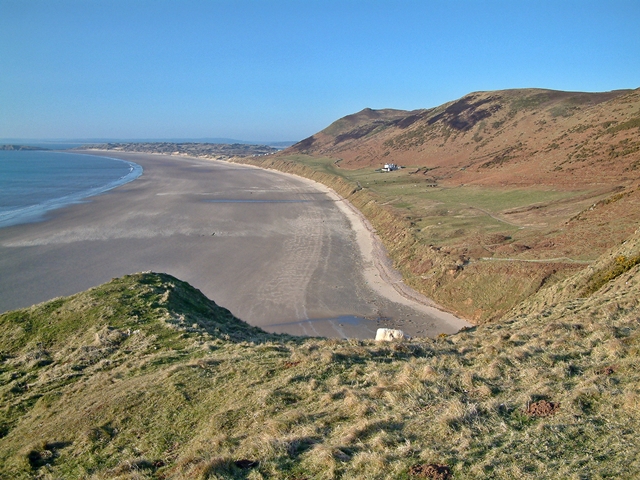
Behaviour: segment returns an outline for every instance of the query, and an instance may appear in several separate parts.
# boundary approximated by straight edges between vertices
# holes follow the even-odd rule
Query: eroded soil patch
[[[547,417],[555,414],[558,410],[561,404],[556,402],[551,402],[544,400],[539,400],[541,401],[530,403],[526,410],[526,414],[532,417]]]
[[[448,480],[453,476],[449,466],[442,464],[419,464],[412,466],[409,470],[409,475],[414,477],[438,480]]]

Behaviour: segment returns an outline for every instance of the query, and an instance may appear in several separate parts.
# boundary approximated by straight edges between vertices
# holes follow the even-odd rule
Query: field
[[[548,187],[532,188],[462,186],[447,186],[439,185],[424,174],[424,167],[407,166],[392,172],[382,172],[378,169],[367,168],[354,170],[341,169],[334,159],[308,157],[296,155],[281,158],[281,160],[295,162],[346,180],[372,192],[382,206],[391,206],[411,222],[417,238],[422,242],[446,245],[464,243],[467,238],[501,235],[508,237],[511,243],[544,236],[582,211],[611,194],[611,189],[569,190]],[[597,252],[583,252],[590,259],[597,257]]]

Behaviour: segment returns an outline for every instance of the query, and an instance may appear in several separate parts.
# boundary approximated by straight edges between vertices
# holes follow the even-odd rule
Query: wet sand
[[[101,155],[133,161],[145,168],[139,179],[82,203],[51,212],[45,221],[0,229],[0,312],[27,306],[59,296],[73,294],[125,274],[149,270],[169,273],[191,284],[247,322],[270,331],[336,337],[372,338],[379,326],[400,328],[414,337],[454,332],[468,323],[430,306],[428,300],[406,289],[385,260],[384,253],[360,213],[326,187],[300,177],[223,162],[159,155],[105,152]]]

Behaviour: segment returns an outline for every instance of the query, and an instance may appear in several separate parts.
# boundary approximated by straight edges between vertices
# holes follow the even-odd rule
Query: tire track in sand
[[[257,308],[264,308],[264,303],[268,303],[271,308],[275,308],[281,312],[283,321],[292,320],[305,320],[309,319],[306,308],[307,289],[313,274],[320,264],[325,237],[322,208],[317,204],[310,201],[296,218],[287,222],[287,229],[282,249],[286,254],[280,257],[274,277],[267,278],[257,289],[256,297],[261,299],[263,305],[252,307],[250,312],[253,317]],[[297,194],[304,200],[313,200],[310,195],[304,195],[302,188],[288,186],[282,193]]]

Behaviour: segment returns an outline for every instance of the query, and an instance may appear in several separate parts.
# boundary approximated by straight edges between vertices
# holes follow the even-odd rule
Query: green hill
[[[187,284],[165,274],[145,273],[125,277],[71,297],[0,315],[0,478],[188,479],[199,478],[277,479],[496,478],[634,478],[640,470],[640,421],[639,316],[639,234],[600,259],[589,274],[545,290],[497,323],[476,327],[452,336],[390,344],[351,340],[342,341],[268,334],[239,320]]]

